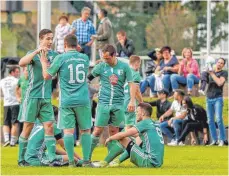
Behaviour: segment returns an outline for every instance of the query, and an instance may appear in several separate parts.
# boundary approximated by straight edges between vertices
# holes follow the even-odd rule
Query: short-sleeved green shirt
[[[42,72],[42,66],[40,60],[40,56],[38,53],[33,59],[29,65],[27,66],[28,70],[28,81],[29,79],[28,87],[26,91],[25,96],[27,98],[51,98],[52,90],[52,80],[44,80]],[[49,50],[48,53],[47,58],[50,64],[51,64],[53,60],[53,59],[59,54],[51,50]],[[29,51],[28,54],[29,54],[35,50],[31,50],[33,51]]]
[[[68,107],[83,106],[88,105],[90,104],[88,86],[86,80],[89,67],[89,59],[87,55],[78,52],[74,50],[72,50],[57,56],[54,60],[47,72],[52,76],[53,76],[57,73],[59,74],[60,86],[60,107]]]
[[[124,102],[124,106],[126,110],[129,103],[130,99],[130,90],[129,85],[126,81],[124,88],[124,96],[125,94]],[[140,73],[131,68],[132,73],[133,81],[135,84],[140,84],[141,78]]]
[[[28,84],[28,79],[25,78],[25,76],[21,76],[18,82],[18,87],[22,88],[21,89],[21,98],[23,101],[24,97]]]
[[[108,64],[104,62],[99,63],[101,64],[96,65],[92,71],[92,75],[96,77],[100,76],[100,84],[99,99],[99,103],[106,105],[112,105],[114,104],[119,105],[123,105],[124,95],[124,86],[125,82],[133,82],[132,73],[130,68],[129,65],[121,61],[117,60],[117,64],[113,67],[112,67]]]
[[[32,131],[28,139],[28,143],[26,152],[25,157],[26,161],[27,160],[30,158],[37,158],[38,156],[43,154],[39,152],[44,152],[45,150],[45,144],[44,139],[45,133],[44,128],[42,124],[38,122],[36,122],[35,126],[34,126]],[[58,130],[57,126],[55,122],[53,125],[54,131],[54,136],[61,135],[62,135],[62,132],[59,128]]]
[[[146,154],[152,157],[152,160],[154,157],[154,159],[153,163],[158,162],[158,165],[162,165],[163,161],[164,153],[164,142],[162,134],[160,128],[159,124],[158,124],[151,119],[149,118],[144,120],[143,120],[134,125],[134,127],[138,130],[139,134],[140,137],[143,143],[142,149],[144,150]],[[155,161],[155,157],[156,159],[158,161]]]

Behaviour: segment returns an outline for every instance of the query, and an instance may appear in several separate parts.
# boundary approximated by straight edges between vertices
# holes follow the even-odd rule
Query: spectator
[[[167,100],[168,94],[169,96],[169,91],[167,89],[163,89],[159,91],[158,92],[158,97],[159,99],[155,101],[154,101],[148,103],[152,106],[156,106],[157,110],[157,118],[159,119],[166,111],[170,109],[171,105],[171,103]],[[171,115],[167,117],[163,120],[165,121],[168,120],[173,116]]]
[[[150,87],[152,94],[153,97],[156,96],[156,91],[154,89],[154,84],[155,80],[153,79],[155,79],[154,75],[151,74],[154,73],[162,58],[162,56],[160,52],[160,50],[161,49],[157,48],[156,49],[149,53],[148,55],[151,59],[151,60],[147,62],[147,65],[146,72],[145,72],[147,76],[145,80],[143,80],[140,84],[140,89],[142,94],[144,93],[147,87]]]
[[[154,74],[151,76],[150,83],[151,84],[150,87],[153,88],[154,93],[159,90],[163,88],[165,88],[168,90],[170,90],[171,85],[170,76],[173,74],[178,72],[179,67],[179,63],[174,53],[174,55],[171,54],[172,52],[171,48],[169,46],[165,46],[160,50],[160,54],[161,53],[163,58],[160,62],[159,66],[157,66],[157,67]]]
[[[18,102],[15,94],[18,81],[17,77],[19,76],[20,72],[18,67],[13,67],[9,69],[9,75],[5,78],[0,81],[0,88],[2,91],[4,98],[4,121],[3,128],[4,142],[5,142],[3,146],[5,147],[9,145],[11,146],[15,146],[17,139],[18,133],[17,135],[18,127],[18,121],[17,119],[19,111],[19,102]]]
[[[71,28],[72,29],[71,34],[75,34],[77,36],[78,44],[79,44],[81,48],[81,52],[86,54],[90,59],[91,51],[91,47],[93,43],[93,39],[91,39],[91,36],[95,34],[96,32],[94,27],[91,21],[88,19],[90,15],[91,9],[87,7],[84,7],[81,12],[81,18],[74,21],[73,22]]]
[[[178,72],[179,67],[179,63],[175,55],[172,55],[171,52],[172,51],[170,47],[169,46],[165,46],[161,49],[160,53],[161,52],[163,59],[164,60],[161,60],[160,64],[156,70],[157,73],[159,71],[164,74],[163,75],[162,81],[164,88],[170,90],[171,86],[170,76],[173,74]]]
[[[92,35],[92,39],[96,39],[97,41],[97,45],[96,47],[99,51],[99,55],[101,59],[102,57],[102,48],[107,44],[115,45],[114,44],[114,38],[113,27],[111,22],[107,16],[108,12],[104,9],[101,9],[98,14],[98,19],[99,17],[100,21],[98,28],[97,35]]]
[[[22,114],[22,111],[21,106],[25,97],[25,93],[28,85],[28,74],[27,67],[23,67],[23,74],[25,74],[21,76],[18,82],[16,89],[16,95],[17,101],[21,104],[20,107],[19,116],[23,115]],[[18,129],[19,127],[19,135],[18,133],[19,137],[21,133],[23,128],[23,123],[19,122],[18,125],[19,125]],[[20,119],[20,117],[17,118]]]
[[[178,140],[180,136],[182,123],[185,118],[187,114],[187,109],[182,106],[182,102],[185,94],[184,93],[182,90],[177,89],[174,93],[174,100],[169,110],[166,111],[159,119],[160,122],[162,122],[160,125],[162,131],[171,141],[171,142],[167,144],[173,146],[178,145]],[[172,127],[174,129],[175,135],[175,136],[172,134],[171,130],[168,129],[168,127]],[[174,116],[173,117],[166,121],[164,121],[165,119],[166,118],[172,115],[174,112]],[[179,145],[183,145],[182,141],[181,143],[180,141]]]
[[[208,74],[209,69],[210,71],[213,70],[213,69],[215,65],[215,63],[216,63],[214,58],[210,56],[208,56],[206,60],[204,71],[201,74],[201,82],[200,86],[199,93],[205,96],[205,91],[208,81],[209,83]]]
[[[227,71],[224,71],[223,68],[225,66],[226,60],[223,58],[219,58],[216,64],[216,66],[214,70],[208,71],[209,75],[209,79],[207,93],[207,99],[206,103],[209,128],[212,140],[212,143],[209,145],[217,145],[221,146],[229,144],[226,140],[225,129],[223,121],[222,113],[223,109],[223,88],[224,84],[227,79],[228,75]],[[218,140],[215,123],[214,116],[216,116],[216,121],[218,125],[219,133],[219,143]]]
[[[134,54],[135,49],[134,46],[133,41],[131,39],[127,39],[126,32],[124,30],[120,30],[117,34],[117,37],[118,41],[116,45],[117,49],[117,57],[122,57],[127,58]]]
[[[194,84],[198,84],[199,82],[200,77],[199,68],[197,61],[192,57],[192,49],[190,48],[184,48],[182,52],[183,59],[180,64],[178,74],[172,74],[170,78],[173,92],[174,90],[179,88],[179,84],[186,85],[187,85],[188,89],[188,95],[191,95]]]
[[[189,96],[185,96],[183,102],[182,101],[183,106],[187,109],[187,120],[184,120],[183,124],[182,125],[182,132],[178,140],[178,143],[183,142],[184,142],[187,135],[191,132],[191,144],[196,144],[196,141],[194,137],[194,132],[201,131],[203,132],[203,143],[205,146],[208,142],[208,134],[207,130],[208,126],[207,121],[207,115],[205,109],[199,105],[196,104],[194,105],[190,97]]]
[[[56,26],[55,31],[54,42],[55,46],[55,50],[59,53],[63,53],[64,51],[64,37],[70,33],[70,27],[71,27],[69,23],[68,22],[68,17],[64,15],[63,15],[59,17],[59,24]]]

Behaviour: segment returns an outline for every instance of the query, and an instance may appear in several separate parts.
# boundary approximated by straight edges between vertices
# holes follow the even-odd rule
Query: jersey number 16
[[[81,69],[84,69],[84,64],[80,64],[76,65],[75,70],[76,71],[74,71],[73,64],[69,64],[71,65],[68,65],[68,69],[70,70],[70,78],[69,83],[71,84],[75,84],[77,81],[77,83],[81,83],[85,82],[86,75],[84,70]],[[74,81],[74,72],[76,75],[76,79]]]

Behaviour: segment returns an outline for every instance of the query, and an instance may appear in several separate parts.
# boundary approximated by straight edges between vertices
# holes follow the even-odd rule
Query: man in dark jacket
[[[167,89],[163,89],[159,91],[158,90],[158,95],[159,99],[155,101],[154,101],[148,103],[152,106],[156,106],[157,110],[157,116],[158,120],[170,107],[171,105],[171,101],[170,103],[167,99],[169,92]],[[167,120],[171,118],[172,116],[172,115],[170,116],[163,120]]]
[[[134,46],[133,41],[131,39],[127,39],[126,34],[126,32],[122,30],[117,33],[117,35],[118,43],[116,44],[117,50],[117,57],[129,57],[134,54],[135,49]]]

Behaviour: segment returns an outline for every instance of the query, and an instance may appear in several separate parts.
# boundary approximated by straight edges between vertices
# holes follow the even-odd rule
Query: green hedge
[[[223,118],[225,126],[229,125],[228,124],[228,98],[224,98],[223,116]],[[195,104],[198,104],[202,106],[206,109],[206,98],[204,97],[193,97],[192,99]],[[1,112],[0,116],[1,120],[1,124],[3,124],[3,101],[1,101]],[[153,111],[152,119],[156,119],[156,109],[154,106]],[[145,99],[143,100],[147,102],[156,100],[156,98],[144,98]],[[52,104],[58,106],[58,101],[57,99],[53,99],[52,102]],[[168,100],[171,101],[173,101],[173,99]]]

